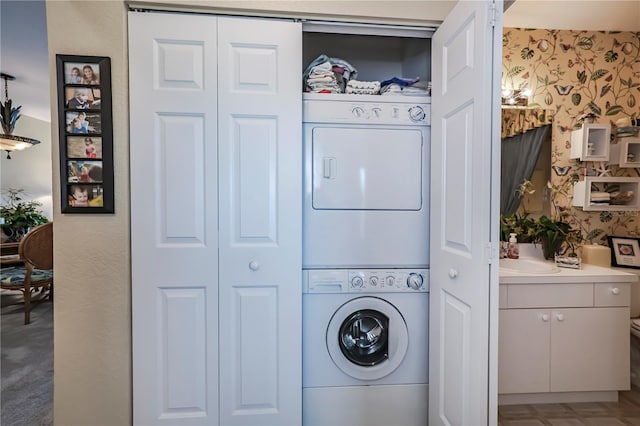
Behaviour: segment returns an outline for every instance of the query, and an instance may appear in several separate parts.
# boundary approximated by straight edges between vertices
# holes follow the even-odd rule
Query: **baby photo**
[[[65,107],[72,109],[100,109],[100,89],[96,88],[76,87],[67,87],[65,90]]]
[[[100,185],[79,185],[70,185],[68,193],[68,205],[72,207],[103,207],[103,187]]]

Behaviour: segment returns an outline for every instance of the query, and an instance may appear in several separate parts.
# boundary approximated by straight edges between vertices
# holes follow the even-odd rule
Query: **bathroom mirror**
[[[519,210],[525,211],[535,217],[544,215],[550,216],[551,205],[547,183],[551,178],[551,133],[552,111],[542,109],[503,107],[502,111],[501,176],[501,214],[513,213]],[[527,179],[531,184],[523,188],[521,184]]]

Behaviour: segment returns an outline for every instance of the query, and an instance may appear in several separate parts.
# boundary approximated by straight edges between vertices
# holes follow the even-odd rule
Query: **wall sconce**
[[[5,97],[5,103],[0,102],[0,120],[4,133],[0,137],[0,149],[7,151],[7,159],[11,159],[10,153],[13,151],[23,150],[37,144],[41,141],[21,136],[17,136],[12,134],[18,119],[20,118],[21,111],[21,106],[12,107],[12,101],[8,96],[8,80],[15,80],[15,77],[4,73],[0,73],[0,77],[4,79]]]
[[[511,106],[528,106],[528,100],[531,93],[531,89],[522,89],[524,90],[516,89],[511,89],[503,88],[501,94],[501,101],[502,105]]]

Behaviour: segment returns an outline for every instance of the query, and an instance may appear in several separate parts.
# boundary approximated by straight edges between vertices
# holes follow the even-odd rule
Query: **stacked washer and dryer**
[[[429,219],[430,131],[430,99],[426,97],[304,94],[303,108],[304,156],[303,256],[303,425],[425,425],[428,419]]]

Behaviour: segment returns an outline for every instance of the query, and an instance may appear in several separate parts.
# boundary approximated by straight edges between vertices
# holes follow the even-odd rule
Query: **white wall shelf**
[[[640,209],[640,177],[585,177],[583,181],[576,182],[574,186],[573,203],[573,207],[582,207],[584,211],[627,211]]]
[[[621,168],[640,168],[640,138],[634,137],[635,138],[630,137],[626,138],[619,138],[618,143],[610,145],[610,164],[616,164]]]
[[[582,128],[571,132],[571,143],[570,158],[582,161],[609,161],[609,155],[611,128],[610,124],[590,123],[585,123]]]

